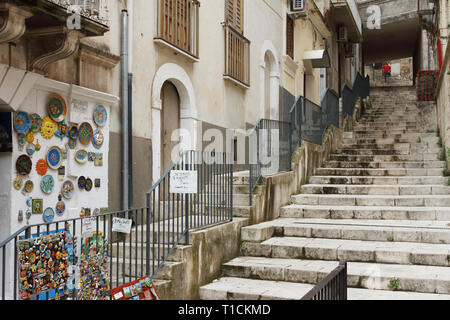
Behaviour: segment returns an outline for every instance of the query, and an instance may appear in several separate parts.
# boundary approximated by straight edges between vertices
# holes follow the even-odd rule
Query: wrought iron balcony
[[[104,25],[109,27],[109,12],[107,2],[107,0],[45,0],[64,8],[69,13],[74,13],[78,14],[83,17]]]

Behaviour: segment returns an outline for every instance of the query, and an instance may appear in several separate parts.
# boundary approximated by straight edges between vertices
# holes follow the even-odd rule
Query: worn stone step
[[[450,221],[450,208],[442,207],[415,207],[375,206],[338,206],[316,205],[298,205],[294,204],[281,208],[280,214],[281,218],[302,218],[325,219],[337,219],[390,220],[425,220]]]
[[[415,162],[409,161],[395,161],[383,162],[379,161],[375,162],[347,161],[335,161],[331,160],[333,161],[328,161],[323,164],[323,168],[361,168],[384,169],[396,169],[401,168],[408,169],[439,168],[444,169],[447,164],[443,161],[419,161]]]
[[[399,155],[344,155],[335,153],[330,155],[330,161],[343,161],[366,162],[418,162],[437,161],[441,161],[439,154],[421,154]]]
[[[248,242],[243,243],[240,251],[242,256],[288,259],[301,259],[334,261],[345,260],[348,262],[368,262],[388,264],[419,265],[439,266],[448,267],[450,259],[450,244],[438,244],[395,242],[389,243],[377,241],[344,240],[326,239],[320,239],[296,237],[274,237],[260,243]]]
[[[351,195],[355,194],[360,195],[435,195],[450,195],[450,187],[441,185],[366,185],[368,184],[362,185],[355,184],[351,185],[341,184],[309,184],[301,186],[301,192],[304,194],[344,194]]]
[[[291,197],[293,204],[306,205],[325,205],[348,206],[386,206],[393,207],[391,206],[410,207],[450,207],[450,197],[445,195],[419,195],[392,196],[384,195],[332,195],[310,194],[300,194]]]
[[[361,185],[437,185],[446,186],[448,183],[450,178],[446,177],[429,176],[419,177],[421,176],[413,177],[389,177],[367,176],[347,176],[343,177],[329,176],[314,176],[309,178],[309,183],[315,185],[334,184]]]
[[[443,173],[442,168],[427,168],[419,169],[411,168],[403,169],[405,168],[388,169],[380,168],[382,169],[360,168],[317,168],[315,171],[315,175],[320,176],[392,176],[431,176],[437,176],[442,177]]]
[[[254,206],[253,207],[247,206],[233,206],[233,216],[236,217],[242,217],[246,218],[251,217],[254,211],[255,210],[256,210]]]
[[[300,300],[315,286],[312,284],[308,284],[292,282],[284,282],[231,277],[223,277],[205,286],[200,287],[199,293],[201,300],[248,300],[252,301],[271,300]],[[378,300],[382,301],[403,300],[450,300],[450,295],[440,294],[433,294],[409,292],[381,290],[376,290],[348,288],[347,295],[348,300]]]
[[[438,145],[439,137],[434,137],[422,139],[417,137],[406,137],[404,138],[381,138],[375,139],[377,138],[370,139],[358,138],[360,139],[352,138],[344,138],[342,142],[344,144],[382,144],[405,143],[426,143],[429,145]]]
[[[441,155],[440,154],[440,150],[439,152],[437,148],[433,151],[421,150],[413,151],[408,149],[406,150],[383,149],[372,149],[354,148],[356,149],[351,148],[347,148],[345,149],[343,148],[336,151],[337,154],[350,155],[408,155],[413,153],[424,154],[424,153],[429,154],[433,154],[437,156]]]

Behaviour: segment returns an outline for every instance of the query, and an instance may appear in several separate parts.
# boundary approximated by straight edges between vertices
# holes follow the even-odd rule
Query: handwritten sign
[[[131,232],[132,225],[132,221],[131,219],[113,218],[112,231],[121,233],[130,234]]]
[[[198,174],[197,171],[184,171],[172,170],[170,173],[170,193],[175,194],[195,194],[198,192],[197,181]]]
[[[83,234],[84,234],[92,232],[95,232],[97,228],[97,225],[96,218],[87,218],[82,221]]]

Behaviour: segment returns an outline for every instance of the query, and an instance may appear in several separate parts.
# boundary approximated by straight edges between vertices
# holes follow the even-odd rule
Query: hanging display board
[[[160,300],[155,287],[152,282],[150,277],[145,277],[132,282],[126,284],[114,289],[110,290],[109,293],[113,300]]]

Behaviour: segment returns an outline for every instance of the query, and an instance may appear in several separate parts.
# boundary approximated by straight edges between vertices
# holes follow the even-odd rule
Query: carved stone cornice
[[[32,30],[28,31],[26,35],[28,39],[28,53],[29,69],[36,72],[43,74],[47,73],[47,68],[49,64],[69,57],[75,53],[76,53],[79,47],[79,39],[86,36],[78,30],[70,30],[64,26],[59,26],[57,27],[50,27]]]
[[[33,15],[31,13],[18,7],[8,3],[0,3],[0,44],[2,43],[13,42],[17,40],[22,37],[26,30],[25,20]]]
[[[94,65],[98,65],[108,69],[114,68],[120,61],[120,57],[85,43],[80,43],[78,55],[81,61]]]

